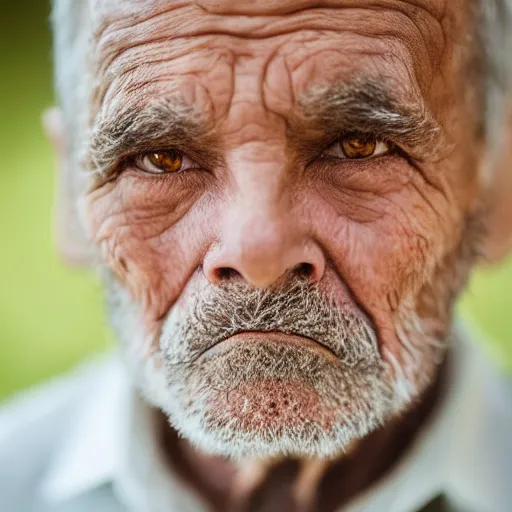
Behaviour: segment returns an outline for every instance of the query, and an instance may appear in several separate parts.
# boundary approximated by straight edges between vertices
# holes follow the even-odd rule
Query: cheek
[[[86,214],[89,234],[101,252],[102,259],[129,290],[134,300],[141,306],[145,322],[156,323],[166,314],[190,276],[200,264],[200,258],[208,238],[205,228],[206,223],[200,221],[212,213],[207,211],[209,204],[202,196],[203,187],[201,183],[184,183],[174,176],[162,178],[142,177],[128,171],[115,182],[107,184],[90,194],[87,199]]]
[[[382,343],[395,344],[395,321],[400,306],[416,296],[432,276],[437,265],[459,240],[458,232],[462,230],[462,221],[456,207],[447,199],[446,192],[429,185],[418,172],[400,158],[383,159],[381,166],[373,164],[372,169],[330,173],[328,181],[318,188],[326,213],[327,220],[323,223],[331,228],[323,234],[324,245],[329,247],[330,256],[341,277],[347,284],[355,298],[372,318],[379,331]]]

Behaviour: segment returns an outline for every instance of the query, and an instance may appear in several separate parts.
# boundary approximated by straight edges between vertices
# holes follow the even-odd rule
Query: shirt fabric
[[[210,509],[167,465],[155,437],[155,412],[141,400],[133,388],[118,355],[113,354],[83,366],[71,374],[10,401],[0,411],[0,512],[202,512]],[[439,496],[445,496],[455,510],[463,512],[512,512],[512,380],[497,373],[471,343],[457,342],[452,351],[453,366],[449,385],[442,404],[428,424],[424,426],[407,453],[390,473],[342,508],[339,512],[414,512],[432,509]]]

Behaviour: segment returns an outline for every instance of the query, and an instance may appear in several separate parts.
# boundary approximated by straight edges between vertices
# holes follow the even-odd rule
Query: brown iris
[[[164,151],[160,151],[148,153],[146,156],[150,163],[156,168],[163,173],[171,173],[176,172],[181,170],[183,163],[183,155],[177,151],[173,150],[168,150]]]
[[[376,151],[378,142],[374,137],[361,135],[350,135],[341,140],[341,147],[345,156],[350,159],[359,159],[371,157]]]

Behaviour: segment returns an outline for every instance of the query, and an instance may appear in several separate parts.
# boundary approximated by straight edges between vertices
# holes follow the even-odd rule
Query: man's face
[[[334,455],[348,443],[380,425],[422,393],[434,376],[450,326],[451,306],[465,279],[476,247],[473,220],[478,188],[478,105],[467,75],[473,50],[467,34],[471,23],[468,1],[426,0],[233,1],[225,0],[131,2],[100,0],[91,3],[94,34],[90,57],[94,84],[90,99],[91,133],[85,162],[93,171],[84,204],[84,216],[89,234],[100,249],[113,324],[138,383],[148,399],[167,412],[173,425],[204,450],[233,456],[291,453],[302,455]]]

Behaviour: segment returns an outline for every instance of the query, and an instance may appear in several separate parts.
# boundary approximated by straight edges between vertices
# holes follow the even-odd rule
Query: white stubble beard
[[[351,396],[352,410],[357,409],[351,418],[340,415],[334,427],[326,431],[311,425],[301,429],[294,428],[280,433],[273,432],[243,431],[234,419],[219,414],[217,422],[212,422],[208,410],[216,392],[203,386],[196,390],[194,401],[190,400],[190,381],[198,382],[205,374],[198,374],[190,362],[190,343],[183,336],[183,325],[192,322],[191,317],[181,319],[177,309],[172,308],[164,323],[157,350],[149,355],[140,341],[143,332],[140,312],[127,290],[118,283],[109,279],[110,301],[117,304],[111,314],[111,323],[123,346],[126,363],[138,388],[149,403],[165,412],[174,428],[204,452],[237,458],[259,458],[286,455],[325,457],[335,457],[354,441],[363,437],[384,424],[392,417],[408,408],[425,390],[433,377],[444,350],[444,344],[427,336],[420,320],[413,312],[411,299],[397,316],[397,332],[401,345],[400,354],[394,354],[385,347],[379,355],[376,338],[370,325],[362,329],[365,336],[371,335],[372,339],[355,341],[355,336],[344,333],[342,337],[359,350],[361,345],[366,346],[366,358],[375,358],[367,367],[369,373],[360,375],[348,366],[339,371],[332,367],[325,376],[325,382],[319,387],[328,387],[332,396],[323,396],[327,404],[336,404]],[[341,391],[325,384],[337,376],[348,388],[345,395],[335,396]],[[265,354],[263,348],[254,353],[255,362]],[[248,330],[246,325],[237,326],[234,318],[233,329]],[[250,377],[250,372],[242,370],[242,377]],[[319,319],[312,315],[308,320],[313,323]],[[290,377],[298,377],[290,367]],[[321,395],[322,391],[318,386],[314,389]],[[311,311],[311,299],[306,307]],[[259,330],[267,330],[260,323]],[[235,296],[230,296],[230,301],[236,301]]]

